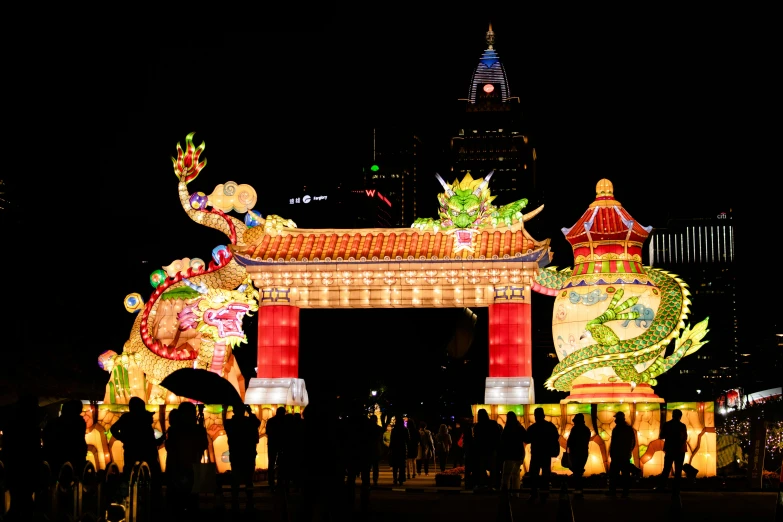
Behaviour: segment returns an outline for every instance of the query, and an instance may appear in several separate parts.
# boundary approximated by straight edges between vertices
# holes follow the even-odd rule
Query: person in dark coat
[[[38,398],[30,395],[25,395],[20,397],[15,406],[14,419],[4,430],[2,452],[2,459],[5,466],[6,478],[6,486],[10,494],[11,500],[10,508],[7,514],[7,521],[25,521],[33,520],[33,512],[34,506],[33,495],[38,488],[38,480],[43,460],[41,450],[41,430],[38,417]]]
[[[546,503],[549,492],[551,469],[551,459],[559,455],[559,432],[553,423],[546,420],[543,408],[539,407],[534,410],[535,422],[527,429],[527,441],[531,446],[530,468],[529,472],[532,476],[531,494],[527,502],[534,502],[538,497],[538,491],[541,490],[541,503]]]
[[[370,468],[372,475],[372,482],[374,486],[378,485],[380,466],[380,461],[383,455],[385,447],[383,441],[383,436],[385,429],[379,425],[378,415],[370,415],[368,422],[368,430],[370,431],[371,439],[370,462]]]
[[[477,487],[488,487],[495,482],[497,451],[499,446],[502,428],[496,421],[490,419],[488,412],[484,408],[480,408],[477,414],[478,421],[473,430],[473,442],[472,449],[475,453],[475,474]],[[487,476],[487,471],[490,471],[490,477]]]
[[[586,426],[583,414],[579,413],[573,416],[573,424],[567,442],[567,451],[569,455],[570,463],[570,468],[573,474],[574,480],[575,497],[579,498],[583,498],[583,491],[582,480],[584,473],[589,451],[589,444],[592,434],[590,429]]]
[[[268,462],[268,480],[271,491],[274,492],[276,487],[276,474],[283,472],[282,468],[283,460],[282,452],[285,445],[286,435],[285,430],[287,424],[285,420],[286,410],[284,406],[279,406],[274,416],[267,420],[266,427]]]
[[[393,485],[401,485],[405,482],[405,478],[407,450],[410,436],[402,418],[398,416],[391,433],[390,448],[390,462],[392,467]]]
[[[660,438],[664,440],[663,450],[665,454],[663,470],[660,476],[660,484],[659,489],[664,490],[669,475],[671,471],[672,465],[674,465],[674,476],[672,492],[676,494],[680,492],[680,483],[687,445],[688,434],[686,425],[681,422],[682,414],[681,410],[675,409],[672,413],[672,419],[663,424]]]
[[[468,420],[463,425],[463,444],[465,475],[465,489],[472,489],[476,486],[477,480],[475,451],[474,450],[473,425],[472,420]]]
[[[408,479],[415,478],[417,474],[417,456],[419,455],[421,440],[421,436],[416,423],[412,418],[409,417],[407,427],[410,436],[407,449],[406,466],[406,478]]]
[[[457,420],[452,431],[453,444],[451,452],[452,461],[452,465],[454,468],[464,466],[464,430],[461,421]]]
[[[166,476],[168,480],[167,496],[170,506],[176,514],[198,506],[198,497],[193,498],[192,490],[194,485],[195,478],[193,465],[200,463],[203,455],[208,448],[208,438],[205,428],[198,423],[196,406],[190,402],[184,402],[176,409],[169,413],[170,426],[167,432],[166,447]]]
[[[146,462],[154,476],[159,478],[160,470],[158,455],[158,445],[152,425],[153,421],[153,413],[146,410],[145,401],[138,397],[132,397],[128,403],[129,411],[123,414],[110,428],[112,436],[123,443],[124,468],[123,472],[128,479],[136,462]]]
[[[59,417],[49,422],[43,430],[42,439],[43,446],[42,451],[44,458],[49,464],[52,472],[52,478],[56,480],[63,465],[67,462],[71,464],[75,477],[81,477],[86,463],[87,445],[85,438],[86,428],[86,422],[81,415],[82,409],[82,404],[80,400],[70,400],[63,404]]]
[[[609,474],[609,490],[607,494],[615,498],[618,478],[620,478],[622,489],[622,497],[625,498],[629,497],[630,476],[633,467],[630,462],[633,449],[636,445],[636,434],[632,427],[626,423],[624,412],[621,411],[614,414],[615,422],[615,426],[612,431],[609,451],[609,455],[611,460]]]
[[[525,441],[527,436],[525,428],[519,422],[514,411],[508,411],[505,426],[501,434],[498,454],[498,458],[502,463],[502,470],[501,489],[510,489],[514,497],[519,497],[520,481],[520,470],[525,457]]]
[[[231,481],[232,509],[235,513],[239,508],[239,489],[244,483],[246,496],[246,510],[250,512],[253,508],[253,475],[255,471],[255,463],[259,438],[260,421],[253,413],[249,406],[240,403],[233,406],[233,415],[225,424],[231,467]]]

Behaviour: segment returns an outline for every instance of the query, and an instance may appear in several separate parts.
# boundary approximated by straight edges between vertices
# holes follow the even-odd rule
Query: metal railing
[[[129,486],[128,513],[128,518],[129,522],[146,522],[150,520],[151,514],[151,472],[147,463],[137,461],[131,470]]]
[[[86,462],[81,474],[76,474],[71,462],[63,463],[54,481],[48,462],[42,461],[37,486],[34,496],[34,511],[47,517],[51,520],[70,520],[76,522],[147,522],[151,519],[152,503],[152,474],[147,462],[136,462],[130,472],[128,482],[124,481],[124,476],[115,463],[110,463],[105,470],[98,471],[90,461]],[[9,509],[11,500],[7,490],[7,478],[4,463],[0,460],[0,522],[5,519]]]

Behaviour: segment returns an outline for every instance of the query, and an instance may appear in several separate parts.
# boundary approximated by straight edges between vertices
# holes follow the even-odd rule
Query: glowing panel
[[[257,374],[258,378],[298,378],[299,311],[299,307],[284,305],[260,306],[258,324],[258,341]]]
[[[528,377],[532,375],[531,352],[531,305],[527,303],[497,303],[489,306],[489,377]]]
[[[494,91],[494,86],[491,84],[485,84],[483,87],[483,91],[486,93],[490,93]]]

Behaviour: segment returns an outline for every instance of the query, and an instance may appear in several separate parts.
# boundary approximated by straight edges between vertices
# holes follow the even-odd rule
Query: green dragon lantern
[[[708,317],[692,327],[687,324],[691,302],[687,284],[677,276],[662,270],[642,265],[642,246],[652,228],[639,225],[614,197],[612,182],[603,178],[598,182],[596,199],[574,226],[563,231],[574,251],[574,267],[558,271],[556,267],[546,267],[536,277],[533,290],[556,297],[553,312],[553,338],[559,362],[545,384],[548,389],[572,392],[563,402],[618,402],[622,401],[663,402],[652,390],[659,376],[670,369],[685,356],[693,354],[706,344]]]
[[[486,228],[508,228],[525,222],[534,217],[543,209],[543,205],[526,214],[521,213],[528,203],[528,199],[521,199],[498,208],[492,204],[495,197],[491,195],[487,184],[495,171],[491,171],[485,178],[473,179],[469,172],[461,181],[455,180],[449,185],[439,174],[435,175],[445,191],[438,194],[439,207],[439,219],[425,218],[417,218],[412,225],[412,228],[437,232],[441,230],[447,234],[453,234],[455,238],[454,247],[455,253],[464,250],[474,252],[474,235]]]

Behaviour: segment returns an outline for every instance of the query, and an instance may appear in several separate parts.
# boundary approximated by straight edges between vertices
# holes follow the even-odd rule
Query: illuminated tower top
[[[652,229],[652,226],[644,227],[637,223],[614,197],[612,183],[607,179],[601,179],[596,186],[596,198],[573,227],[561,229],[568,242],[572,245],[574,256],[574,275],[609,273],[613,275],[625,273],[640,276],[645,274],[642,265],[642,246]]]
[[[486,36],[487,48],[482,54],[478,64],[475,69],[471,81],[469,95],[469,102],[475,105],[477,96],[480,91],[489,94],[499,88],[502,102],[508,101],[510,94],[506,72],[501,62],[497,53],[494,49],[495,35],[490,24]]]

